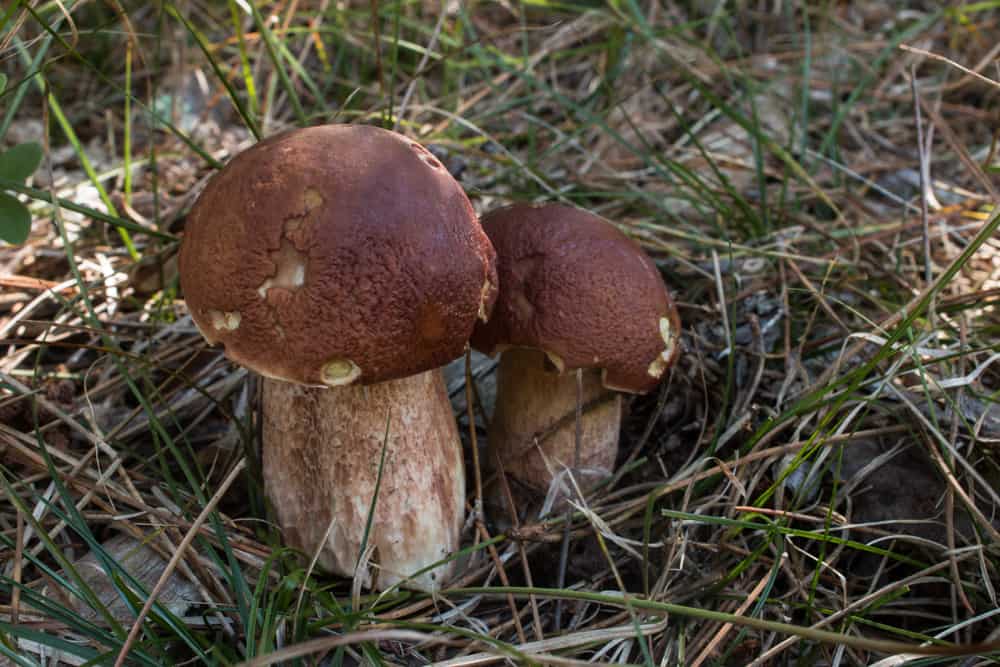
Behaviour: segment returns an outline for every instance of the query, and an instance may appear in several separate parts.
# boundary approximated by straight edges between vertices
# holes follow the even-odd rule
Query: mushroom
[[[496,294],[495,254],[459,184],[425,147],[396,133],[365,125],[328,125],[290,131],[264,140],[237,156],[210,180],[188,216],[179,259],[182,289],[194,321],[208,342],[222,344],[228,357],[263,376],[262,478],[286,544],[318,557],[318,564],[336,574],[361,577],[364,584],[384,589],[398,583],[423,590],[436,590],[450,573],[448,565],[410,577],[457,550],[464,516],[465,482],[460,440],[439,367],[463,353],[476,319],[486,319]],[[378,577],[358,565],[367,544]]]
[[[617,453],[622,408],[620,392],[644,393],[656,386],[678,355],[680,326],[677,311],[655,265],[639,246],[602,217],[569,206],[517,204],[486,214],[480,221],[496,251],[500,291],[490,320],[476,325],[471,342],[474,348],[490,356],[499,355],[496,403],[488,434],[491,461],[499,461],[506,473],[534,494],[547,492],[557,472],[570,467],[583,487],[591,486],[612,474]],[[576,452],[577,369],[580,373],[582,408],[580,451]]]

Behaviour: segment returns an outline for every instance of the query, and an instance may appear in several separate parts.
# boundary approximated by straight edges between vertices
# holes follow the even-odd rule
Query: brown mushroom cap
[[[678,355],[680,325],[677,311],[656,267],[639,246],[603,218],[569,206],[517,204],[486,214],[480,222],[497,251],[500,291],[490,320],[476,326],[471,343],[477,350],[492,356],[508,347],[541,348],[561,371],[583,368],[602,368],[605,387],[640,394],[653,388]]]
[[[189,215],[179,258],[182,289],[195,322],[208,341],[223,343],[228,357],[268,377],[312,385],[365,384],[408,376],[442,365],[461,354],[477,319],[487,317],[496,293],[495,255],[462,188],[425,147],[396,133],[366,125],[327,125],[286,132],[261,142],[237,156],[210,181]]]

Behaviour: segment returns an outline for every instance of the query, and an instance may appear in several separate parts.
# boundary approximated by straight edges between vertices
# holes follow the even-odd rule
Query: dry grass
[[[43,143],[46,158],[29,187],[0,179],[0,189],[22,193],[36,217],[27,243],[0,252],[0,653],[17,662],[113,663],[127,647],[130,664],[268,661],[483,664],[504,659],[560,664],[582,661],[658,664],[899,664],[920,647],[981,654],[960,664],[993,663],[998,651],[1000,373],[1000,243],[997,236],[998,7],[988,2],[945,10],[902,3],[834,3],[807,10],[795,3],[697,3],[519,4],[265,2],[250,16],[242,3],[99,3],[16,3],[0,21],[0,68],[11,80],[0,100],[0,141]],[[187,209],[214,168],[261,136],[290,126],[331,121],[384,123],[431,145],[483,211],[514,199],[561,200],[599,212],[636,237],[657,261],[682,310],[685,354],[658,394],[630,399],[618,474],[573,513],[565,587],[557,590],[564,517],[528,516],[504,534],[491,516],[466,542],[471,555],[466,575],[439,596],[352,593],[351,582],[307,572],[270,526],[258,476],[254,382],[201,341],[178,294],[174,255]],[[190,602],[147,602],[159,577],[166,589],[190,591]],[[162,561],[143,581],[130,581],[129,546],[148,563]],[[477,390],[488,403],[492,365],[475,360]],[[451,383],[457,408],[466,404],[462,373]],[[146,622],[128,635],[141,608]]]

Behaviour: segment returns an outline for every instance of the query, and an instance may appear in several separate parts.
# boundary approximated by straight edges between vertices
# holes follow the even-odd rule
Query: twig
[[[942,55],[938,54],[905,44],[900,44],[899,48],[904,51],[918,54],[926,57],[946,63],[983,82],[995,87],[1000,88],[1000,82],[994,80],[982,75],[977,72],[962,65]]]
[[[500,487],[501,492],[508,508],[509,517],[512,523],[512,533],[520,532],[521,524],[518,514],[518,510],[504,469],[502,460],[498,452],[494,451],[495,466],[498,473],[496,482]],[[526,583],[530,586],[534,586],[532,573],[523,540],[515,540],[519,554]],[[543,640],[544,636],[536,597],[532,595],[528,597],[532,613],[532,618],[536,639]]]
[[[12,579],[17,586],[13,587],[10,604],[11,609],[10,618],[12,624],[17,625],[20,607],[20,596],[21,590],[23,558],[25,531],[24,514],[18,506],[17,508],[16,525],[16,540]]]
[[[582,416],[583,402],[582,369],[577,369],[576,374],[576,396],[573,470],[574,474],[579,468],[582,433]],[[558,588],[564,588],[568,566],[568,559],[573,507],[568,498],[564,500],[567,504],[564,517],[563,538],[560,554],[558,581]],[[561,627],[562,599],[557,599],[555,609],[555,626],[557,633]]]
[[[925,285],[929,285],[933,280],[933,275],[928,217],[928,202],[930,195],[930,170],[928,148],[925,144],[915,65],[911,65],[910,78],[911,93],[913,100],[920,168],[918,172],[920,192],[920,207],[924,262],[924,277]],[[935,299],[931,299],[928,309],[928,315],[931,322],[935,322]]]
[[[699,667],[711,654],[716,647],[733,627],[733,623],[724,623],[720,629],[691,664],[691,667]],[[748,608],[758,597],[767,584],[771,579],[771,575],[769,571],[765,576],[761,578],[752,590],[734,613],[738,616],[743,616]],[[780,557],[783,562],[787,559],[787,553],[783,552]]]
[[[314,654],[325,653],[337,647],[366,642],[388,642],[411,641],[415,643],[432,643],[455,644],[456,640],[410,630],[371,630],[369,631],[359,631],[331,637],[324,637],[299,643],[241,663],[239,667],[264,667]]]
[[[429,42],[419,63],[416,70],[417,74],[411,80],[408,84],[397,110],[394,114],[395,118],[393,129],[397,131],[408,106],[418,80],[419,80],[419,73],[423,72],[429,59],[431,53],[436,46],[445,20],[448,15],[447,11],[442,10],[440,14]]]

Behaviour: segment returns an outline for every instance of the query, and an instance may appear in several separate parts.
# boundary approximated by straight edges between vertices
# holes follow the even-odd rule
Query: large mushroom
[[[499,461],[506,473],[530,492],[545,493],[558,473],[576,465],[577,480],[584,488],[604,479],[613,471],[617,453],[622,408],[620,392],[645,393],[657,385],[678,354],[680,329],[678,313],[657,269],[640,247],[605,219],[570,206],[517,204],[485,214],[480,223],[496,249],[500,291],[490,320],[477,324],[471,343],[477,350],[492,356],[499,354],[497,397],[488,435],[491,461]],[[577,369],[581,372],[582,406],[580,449],[576,450]]]
[[[486,319],[496,294],[495,254],[460,186],[426,148],[394,132],[363,125],[328,125],[290,131],[264,140],[237,156],[211,179],[189,215],[179,258],[182,288],[192,317],[207,341],[224,345],[226,356],[263,376],[263,478],[286,544],[318,557],[322,567],[380,588],[399,584],[434,591],[449,574],[448,565],[410,577],[457,550],[464,513],[465,481],[459,435],[438,367],[462,354],[477,319]],[[357,568],[366,544],[377,577]]]

